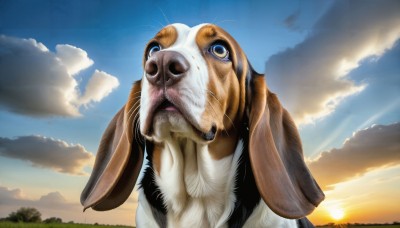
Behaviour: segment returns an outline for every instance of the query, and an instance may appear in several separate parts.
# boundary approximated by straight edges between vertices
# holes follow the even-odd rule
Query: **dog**
[[[226,31],[213,24],[202,24],[191,28],[182,24],[172,24],[162,29],[147,45],[143,59],[144,73],[142,79],[134,83],[126,104],[114,117],[102,136],[92,174],[81,196],[81,202],[85,209],[90,208],[100,211],[116,208],[127,199],[134,187],[146,154],[147,167],[139,184],[139,197],[136,218],[136,227],[314,227],[305,217],[313,211],[325,197],[323,193],[306,166],[303,157],[301,141],[296,127],[289,114],[281,105],[276,95],[268,89],[264,75],[258,73],[253,69],[239,45]]]

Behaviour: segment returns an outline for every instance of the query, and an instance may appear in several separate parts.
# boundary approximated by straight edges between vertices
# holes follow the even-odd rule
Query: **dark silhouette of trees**
[[[33,208],[26,207],[22,207],[15,212],[10,213],[8,217],[6,218],[8,221],[17,222],[38,223],[39,223],[43,220],[41,218],[41,214],[37,209]]]
[[[46,224],[51,223],[62,223],[62,219],[57,217],[51,217],[46,219],[42,222],[44,223],[48,223]]]

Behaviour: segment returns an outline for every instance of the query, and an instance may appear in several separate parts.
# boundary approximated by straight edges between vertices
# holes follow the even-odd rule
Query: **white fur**
[[[190,67],[186,76],[172,89],[178,91],[181,101],[189,115],[200,125],[201,125],[203,113],[205,109],[207,98],[208,72],[207,65],[201,53],[200,52],[195,40],[197,33],[205,24],[203,24],[190,28],[183,24],[173,24],[177,31],[178,35],[177,39],[173,45],[160,51],[176,51],[183,55],[189,63]],[[157,141],[162,141],[169,135],[159,131],[165,129],[172,128],[173,132],[185,132],[186,136],[189,132],[195,139],[195,133],[187,128],[191,128],[186,122],[179,119],[175,119],[171,121],[160,120],[161,123],[168,122],[170,126],[159,127],[155,126],[159,119],[155,118],[153,122],[154,134],[150,139]],[[140,127],[143,133],[145,119],[149,114],[152,96],[151,91],[152,86],[143,74],[140,115]],[[166,88],[167,92],[172,88]]]
[[[168,213],[167,218],[169,227],[225,227],[230,214],[234,206],[234,181],[238,160],[242,152],[243,146],[242,140],[238,144],[234,154],[219,160],[212,159],[206,145],[198,144],[190,140],[181,140],[178,146],[174,140],[171,146],[166,146],[162,152],[160,176],[156,176],[156,182],[164,196],[164,200],[168,209]],[[167,144],[172,143],[167,140]]]
[[[154,219],[150,206],[147,201],[144,194],[142,189],[139,189],[138,208],[137,206],[136,215],[136,227],[141,228],[157,228],[159,227],[157,223]]]
[[[268,228],[269,227],[274,228],[272,227],[287,228],[297,227],[297,221],[283,218],[274,213],[265,203],[261,200],[259,204],[254,210],[252,214],[248,219],[244,225],[243,227],[245,228],[264,227]]]

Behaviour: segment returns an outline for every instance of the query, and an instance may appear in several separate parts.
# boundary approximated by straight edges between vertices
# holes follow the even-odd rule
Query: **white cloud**
[[[89,152],[81,145],[71,145],[64,141],[38,136],[22,136],[14,139],[2,138],[0,136],[0,156],[27,161],[28,161],[34,166],[51,169],[58,172],[79,175],[85,175],[84,167],[91,165],[95,156]]]
[[[105,72],[96,70],[90,79],[86,87],[85,93],[84,94],[80,99],[80,103],[82,104],[86,104],[92,101],[99,102],[102,98],[107,96],[111,93],[113,89],[117,88],[119,85],[119,80],[111,75],[110,75]]]
[[[395,0],[379,1],[335,1],[331,7],[316,23],[305,40],[293,48],[286,50],[271,57],[266,64],[267,80],[271,90],[278,93],[284,104],[291,113],[297,123],[308,123],[331,113],[343,99],[363,90],[366,85],[361,84],[357,85],[345,76],[352,70],[359,67],[361,61],[368,57],[379,57],[387,50],[391,48],[400,37],[400,16],[399,12],[400,2]]]
[[[50,52],[45,45],[33,39],[23,39],[1,35],[0,38],[0,107],[9,111],[17,113],[36,117],[41,116],[80,116],[79,108],[83,105],[91,101],[100,101],[119,85],[118,79],[113,76],[103,72],[96,70],[93,75],[94,79],[89,79],[97,83],[89,83],[90,88],[86,88],[86,90],[96,94],[95,98],[90,94],[82,97],[78,82],[73,76],[79,72],[91,66],[93,62],[84,50],[70,45],[56,45],[56,53]],[[107,76],[98,76],[100,73]]]
[[[62,45],[57,45],[56,48],[56,55],[66,67],[69,74],[74,75],[90,66],[94,63],[92,59],[90,59],[85,51],[79,48],[66,44]]]
[[[318,159],[309,163],[308,166],[320,185],[324,188],[326,188],[331,185],[339,183],[364,174],[374,169],[384,166],[396,165],[400,164],[400,123],[389,125],[375,125],[369,128],[354,133],[352,137],[346,140],[341,148],[337,149],[333,149],[328,152],[323,152]]]

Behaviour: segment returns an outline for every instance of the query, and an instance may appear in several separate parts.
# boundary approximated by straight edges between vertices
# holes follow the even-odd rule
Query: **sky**
[[[0,218],[23,206],[35,207],[41,211],[43,218],[57,216],[64,220],[85,223],[122,224],[134,225],[137,194],[133,193],[126,203],[119,208],[108,212],[82,211],[79,196],[90,175],[100,137],[109,121],[126,101],[133,82],[140,79],[143,71],[142,58],[145,44],[165,25],[178,22],[193,26],[202,23],[215,23],[230,33],[240,44],[254,68],[259,72],[266,73],[267,83],[291,114],[298,126],[303,143],[304,155],[310,170],[324,191],[327,199],[308,217],[315,224],[355,222],[368,223],[400,221],[400,144],[400,2],[395,0],[335,1],[210,1],[140,1],[48,1],[0,0]]]

